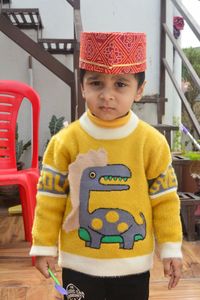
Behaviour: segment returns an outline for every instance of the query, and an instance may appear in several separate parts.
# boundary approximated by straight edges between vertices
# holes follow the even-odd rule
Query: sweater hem
[[[152,268],[153,264],[153,253],[148,255],[144,255],[139,257],[124,258],[112,259],[102,259],[90,258],[76,255],[68,253],[65,253],[61,251],[59,257],[58,264],[63,268],[68,268],[73,270],[79,272],[94,276],[107,277],[120,276],[124,276],[134,274],[139,274],[148,271]]]

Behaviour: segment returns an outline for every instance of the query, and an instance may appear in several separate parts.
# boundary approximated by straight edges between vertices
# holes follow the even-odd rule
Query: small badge
[[[66,289],[68,293],[67,298],[69,300],[80,300],[84,298],[85,298],[85,296],[84,292],[80,291],[74,284],[71,283],[67,285],[67,289]]]

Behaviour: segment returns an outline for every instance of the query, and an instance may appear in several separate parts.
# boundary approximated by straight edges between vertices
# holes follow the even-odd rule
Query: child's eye
[[[90,84],[94,86],[100,86],[101,82],[99,81],[92,81]]]
[[[127,85],[125,83],[121,82],[117,82],[116,85],[118,87],[125,87]]]

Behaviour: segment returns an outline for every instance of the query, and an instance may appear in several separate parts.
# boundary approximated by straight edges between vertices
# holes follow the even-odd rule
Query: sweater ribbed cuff
[[[182,258],[182,253],[181,249],[182,243],[180,242],[172,243],[174,242],[167,242],[169,243],[164,243],[160,245],[160,255],[161,259],[168,258]]]
[[[32,246],[29,254],[31,255],[29,256],[52,256],[56,257],[58,254],[58,248],[53,246],[34,246],[36,245]]]

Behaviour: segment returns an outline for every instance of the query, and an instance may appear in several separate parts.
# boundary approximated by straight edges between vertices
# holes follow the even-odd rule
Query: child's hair
[[[142,85],[145,79],[145,72],[139,72],[141,73],[137,73],[133,74],[138,83],[138,88]],[[80,81],[82,85],[83,83],[83,79],[86,72],[86,70],[84,69],[80,69]]]

